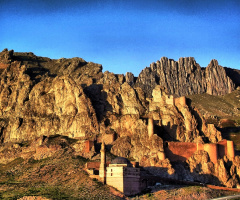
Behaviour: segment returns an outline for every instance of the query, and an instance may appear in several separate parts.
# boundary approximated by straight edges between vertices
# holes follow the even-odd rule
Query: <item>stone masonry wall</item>
[[[215,163],[218,158],[223,158],[226,154],[229,158],[234,157],[234,150],[232,146],[232,141],[222,140],[216,144],[212,143],[206,144],[200,144],[189,142],[169,142],[165,143],[165,146],[164,150],[167,158],[171,161],[185,161],[191,157],[197,150],[203,150],[207,151],[209,155],[211,160]]]

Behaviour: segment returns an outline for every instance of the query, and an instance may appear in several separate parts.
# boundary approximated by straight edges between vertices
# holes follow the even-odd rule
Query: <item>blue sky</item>
[[[44,56],[57,59],[63,57],[67,58],[76,57],[80,57],[88,61],[99,63],[103,65],[103,71],[107,70],[116,73],[124,74],[129,71],[133,72],[136,77],[143,68],[158,60],[164,56],[177,60],[181,57],[194,57],[199,64],[204,67],[208,65],[211,59],[217,59],[220,65],[240,69],[240,22],[240,1],[236,0],[203,0],[199,1],[189,0],[149,0],[145,1],[141,0],[136,1],[128,0],[106,0],[102,1],[94,0],[20,0],[0,0],[0,51],[5,48],[12,49],[18,52],[33,52],[39,56]]]

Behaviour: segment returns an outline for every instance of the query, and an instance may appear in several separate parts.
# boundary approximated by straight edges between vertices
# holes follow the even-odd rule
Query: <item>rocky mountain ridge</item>
[[[225,69],[219,65],[217,60],[211,60],[210,64],[205,68],[201,68],[199,64],[195,60],[193,57],[180,58],[177,62],[171,59],[165,58],[167,57],[163,57],[155,63],[153,63],[148,67],[142,70],[138,77],[136,81],[136,85],[140,87],[150,96],[152,90],[156,85],[160,85],[171,94],[174,94],[178,96],[184,96],[192,94],[196,94],[207,93],[211,95],[223,95],[231,92],[235,89],[235,85],[233,81],[227,74]]]
[[[235,84],[227,74],[224,68],[218,65],[217,61],[213,60],[206,69],[202,69],[192,58],[182,58],[177,62],[163,57],[159,62],[151,64],[150,68],[144,69],[136,79],[130,72],[125,75],[117,75],[108,71],[102,72],[102,66],[79,58],[53,60],[48,58],[36,56],[32,53],[17,53],[5,49],[0,55],[0,66],[1,70],[0,79],[0,136],[1,144],[14,143],[22,144],[24,142],[54,135],[60,135],[79,140],[75,145],[74,150],[84,157],[92,158],[97,152],[97,146],[88,152],[84,150],[86,141],[94,141],[97,145],[100,141],[105,140],[111,153],[115,155],[131,158],[139,162],[144,167],[157,167],[166,169],[164,175],[177,177],[175,170],[168,159],[164,157],[164,146],[166,141],[200,143],[217,143],[223,139],[221,133],[213,126],[208,126],[204,118],[198,110],[188,104],[185,97],[175,98],[172,94],[179,96],[190,93],[210,93],[214,95],[222,95],[234,90]],[[239,171],[231,183],[226,179],[221,179],[223,184],[236,187],[239,182]],[[149,119],[153,124],[151,137],[149,133]],[[228,173],[223,163],[220,168],[226,174]],[[212,161],[208,158],[209,166],[213,166]],[[7,155],[2,155],[3,159],[8,159]],[[234,169],[238,169],[238,165],[234,164]],[[219,177],[223,174],[213,174]],[[228,163],[228,157],[224,160]]]
[[[130,86],[139,87],[150,97],[153,89],[157,85],[161,85],[169,94],[173,94],[178,96],[182,96],[205,93],[212,95],[223,95],[232,92],[236,87],[240,85],[239,79],[240,75],[240,71],[235,69],[225,68],[218,64],[218,61],[213,59],[206,68],[201,67],[195,60],[193,57],[179,58],[179,61],[162,57],[159,61],[151,63],[150,66],[142,70],[138,77],[135,77],[131,72],[127,72],[126,75],[115,75],[119,80],[121,82],[127,82]],[[87,62],[81,58],[76,58],[68,59],[62,58],[57,60],[53,60],[45,57],[41,57],[37,56],[32,53],[15,53],[12,49],[9,53],[7,49],[1,53],[1,70],[3,70],[3,66],[10,63],[12,60],[20,61],[28,66],[28,72],[31,77],[35,77],[44,75],[47,76],[52,76],[70,74],[74,78],[78,78],[83,82],[90,77],[94,80],[99,79],[102,75],[102,65],[89,62]]]

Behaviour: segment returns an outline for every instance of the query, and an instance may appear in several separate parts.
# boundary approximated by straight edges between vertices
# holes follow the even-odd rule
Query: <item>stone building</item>
[[[141,192],[140,169],[137,165],[133,166],[131,162],[127,159],[122,157],[117,157],[112,161],[106,169],[106,173],[107,179],[106,183],[116,188],[120,191],[129,196],[129,195],[133,195]]]
[[[109,163],[110,162],[106,162],[106,153],[105,146],[104,142],[102,142],[101,151],[100,149],[101,155],[101,162],[91,162],[86,164],[86,168],[91,178],[97,178],[102,182],[109,185],[114,187],[126,195],[129,196],[137,194],[147,187],[147,181],[145,175],[142,175],[141,169],[139,166],[138,162],[131,162],[127,159],[122,157],[118,157],[113,160]]]

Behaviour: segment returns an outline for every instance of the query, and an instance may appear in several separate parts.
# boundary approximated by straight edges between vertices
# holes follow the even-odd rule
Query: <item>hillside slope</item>
[[[90,179],[84,169],[87,159],[79,156],[75,155],[66,138],[57,137],[53,137],[51,141],[47,145],[58,147],[58,150],[47,156],[40,152],[32,152],[31,149],[30,143],[25,145],[23,149],[19,146],[15,146],[11,148],[5,146],[5,151],[8,151],[9,158],[14,156],[13,154],[17,151],[28,151],[28,157],[25,153],[25,159],[18,157],[6,164],[0,164],[0,199],[17,199],[26,196],[41,196],[46,198],[59,200],[60,199],[70,199],[74,200],[81,199],[121,199],[121,198],[112,194],[114,190],[103,184],[95,180]],[[65,144],[64,149],[58,144]],[[42,155],[42,158],[38,157]]]
[[[207,94],[202,94],[188,95],[187,98],[189,99],[189,103],[193,106],[198,108],[201,113],[205,116],[205,118],[214,118],[225,119],[223,118],[229,119],[236,120],[238,121],[240,113],[240,90],[236,90],[231,93],[221,96],[215,96]]]

